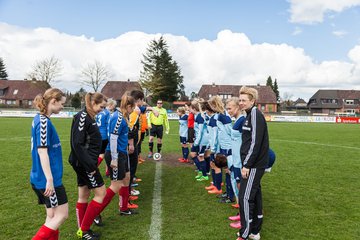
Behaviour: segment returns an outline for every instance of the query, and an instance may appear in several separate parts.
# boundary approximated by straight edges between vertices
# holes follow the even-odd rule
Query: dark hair
[[[88,93],[85,95],[85,99],[86,109],[87,113],[89,114],[91,118],[95,118],[96,113],[95,112],[93,109],[92,103],[90,102],[94,101],[95,104],[99,104],[103,102],[104,100],[106,103],[107,99],[103,94],[96,92],[94,93]]]
[[[46,114],[47,112],[47,108],[51,100],[54,99],[57,101],[61,101],[62,97],[65,97],[65,94],[60,90],[56,88],[49,88],[51,89],[47,89],[44,94],[39,94],[35,97],[33,101],[33,105],[39,110],[41,114]]]
[[[221,168],[227,167],[227,157],[225,155],[221,154],[217,154],[215,158],[215,163],[216,167]]]
[[[136,101],[140,99],[142,100],[144,99],[144,95],[143,91],[136,89],[134,91],[133,89],[130,93],[130,96],[134,98],[135,100]]]
[[[216,112],[211,108],[211,107],[207,101],[203,101],[205,102],[201,102],[200,105],[202,110],[206,111],[206,110],[211,112],[214,113]]]

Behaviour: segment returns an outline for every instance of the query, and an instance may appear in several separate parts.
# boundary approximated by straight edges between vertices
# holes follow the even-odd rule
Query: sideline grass
[[[264,209],[264,222],[261,239],[346,239],[351,240],[360,238],[360,193],[359,189],[360,149],[360,125],[285,123],[269,123],[270,144],[277,154],[277,160],[272,172],[264,176],[262,182]],[[30,129],[32,119],[21,118],[0,118],[0,186],[1,192],[0,217],[0,239],[30,239],[44,221],[45,213],[43,207],[36,205],[36,198],[29,185],[29,173],[31,165],[30,148]],[[205,183],[194,182],[194,172],[192,166],[183,166],[175,167],[164,163],[162,178],[162,239],[235,239],[235,231],[228,227],[229,222],[226,218],[235,212],[227,205],[217,203],[215,198],[207,194],[204,189]],[[151,211],[155,166],[155,162],[147,161],[139,167],[138,174],[144,181],[140,185],[141,196],[137,202],[140,206],[140,215],[129,217],[120,217],[117,213],[117,200],[113,201],[103,214],[106,226],[94,229],[103,233],[102,239],[149,239],[148,233],[151,221]],[[69,145],[70,119],[53,119],[62,142],[64,161],[64,184],[67,190],[69,201],[69,218],[61,228],[61,239],[75,239],[76,223],[74,206],[76,201],[76,177],[68,163]],[[165,162],[167,156],[173,156],[176,152],[180,154],[177,132],[177,121],[171,121],[171,134],[165,137],[163,149]],[[143,152],[147,153],[146,141],[143,145]]]

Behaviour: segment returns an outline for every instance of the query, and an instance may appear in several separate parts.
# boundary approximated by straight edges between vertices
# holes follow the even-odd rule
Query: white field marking
[[[152,208],[152,212],[151,223],[149,231],[149,235],[151,240],[159,240],[161,239],[162,213],[161,203],[162,204],[161,196],[162,180],[161,182],[162,172],[162,164],[161,162],[157,162],[155,163],[156,167],[154,181],[153,199]]]
[[[341,145],[327,144],[312,142],[298,141],[292,140],[276,139],[272,139],[269,141],[275,141],[286,142],[300,144],[315,145],[327,147],[332,147],[343,148],[347,149],[360,150],[360,147],[345,146]]]

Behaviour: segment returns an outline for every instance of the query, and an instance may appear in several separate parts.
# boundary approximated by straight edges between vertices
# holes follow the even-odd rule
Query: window
[[[347,100],[349,99],[345,100],[345,104],[350,105],[354,105],[354,100]]]
[[[309,104],[316,104],[316,99],[310,99]]]
[[[209,94],[208,97],[211,98],[212,96],[212,94]]]
[[[16,95],[18,93],[18,89],[15,89],[13,93],[13,95]]]
[[[346,113],[355,114],[355,109],[346,109]]]
[[[228,99],[232,97],[232,95],[230,94],[220,94],[220,97],[223,99]]]
[[[337,104],[338,102],[338,100],[336,99],[321,99],[321,103],[324,104]]]
[[[33,105],[32,104],[32,100],[29,100],[28,103],[29,106]]]
[[[4,89],[0,89],[0,96],[4,96],[5,92],[5,90]]]

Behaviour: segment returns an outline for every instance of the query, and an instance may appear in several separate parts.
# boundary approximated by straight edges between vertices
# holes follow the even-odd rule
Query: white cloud
[[[344,36],[348,34],[348,32],[341,30],[337,30],[339,31],[333,31],[332,34],[339,38],[343,38]]]
[[[301,97],[307,99],[320,88],[331,88],[360,89],[360,45],[353,48],[349,53],[350,62],[332,61],[317,63],[301,49],[285,44],[253,44],[244,33],[234,33],[228,30],[219,31],[217,38],[212,41],[204,39],[197,41],[190,41],[185,37],[166,34],[164,36],[169,46],[169,51],[181,68],[187,93],[193,91],[197,92],[202,84],[209,84],[213,82],[217,84],[265,84],[266,80],[269,75],[278,80],[280,92],[287,92],[292,94],[294,98]],[[114,73],[114,80],[137,80],[142,69],[141,61],[149,42],[160,37],[160,34],[148,34],[140,32],[128,32],[116,38],[99,41],[83,36],[74,36],[58,32],[49,28],[24,29],[0,23],[0,55],[4,60],[10,79],[23,79],[35,61],[53,55],[62,60],[64,67],[63,74],[55,86],[72,91],[78,90],[81,86],[79,73],[84,65],[97,59],[110,66]]]
[[[356,6],[360,6],[360,0],[302,0],[288,0],[290,3],[290,15],[291,13],[290,21],[294,23],[298,23],[311,24],[321,22],[323,22],[324,17],[325,13],[332,12],[332,13],[337,12],[341,12],[349,8]]]
[[[302,33],[302,29],[298,27],[296,27],[292,34],[294,36],[298,35]]]

